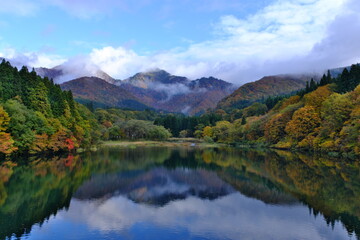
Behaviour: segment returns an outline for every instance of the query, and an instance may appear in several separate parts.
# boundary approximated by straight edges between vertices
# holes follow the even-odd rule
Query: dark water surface
[[[170,239],[274,239],[278,240],[299,239],[360,239],[360,170],[359,163],[285,152],[276,152],[234,149],[211,149],[201,150],[191,149],[147,148],[125,149],[106,148],[94,153],[48,159],[33,159],[27,164],[15,164],[7,162],[0,166],[0,239]]]

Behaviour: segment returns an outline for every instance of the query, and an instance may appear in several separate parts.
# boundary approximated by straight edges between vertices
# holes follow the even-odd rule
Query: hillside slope
[[[148,106],[144,104],[129,92],[122,88],[109,83],[102,79],[95,77],[83,77],[61,84],[61,88],[64,90],[71,90],[74,96],[78,100],[85,100],[94,102],[102,104],[110,107],[129,108],[137,110],[143,110],[149,108]]]
[[[252,103],[256,101],[270,96],[274,96],[287,94],[301,89],[306,86],[306,81],[310,81],[311,78],[318,78],[317,76],[303,75],[296,76],[294,75],[280,75],[276,76],[268,76],[261,79],[257,81],[248,83],[240,87],[236,90],[230,95],[219,102],[218,108],[222,109],[241,108],[248,106]]]

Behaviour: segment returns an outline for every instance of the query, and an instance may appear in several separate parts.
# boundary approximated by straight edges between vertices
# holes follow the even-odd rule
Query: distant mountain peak
[[[129,78],[124,80],[123,83],[128,84],[134,85],[134,86],[146,89],[148,88],[157,87],[154,85],[161,84],[176,84],[181,83],[183,84],[190,81],[185,77],[175,76],[161,69],[154,69],[144,72],[140,72]]]
[[[43,77],[47,77],[53,79],[55,83],[59,83],[59,84],[70,81],[77,78],[86,77],[97,77],[102,79],[109,83],[114,84],[116,83],[116,80],[109,75],[103,71],[97,66],[93,64],[85,62],[75,62],[74,64],[71,62],[66,62],[66,63],[56,66],[52,68],[36,68],[35,70],[39,75]]]

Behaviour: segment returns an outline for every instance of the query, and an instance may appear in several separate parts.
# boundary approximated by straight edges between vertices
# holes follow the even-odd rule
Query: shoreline
[[[333,152],[311,151],[307,151],[302,149],[286,148],[278,148],[273,146],[260,144],[242,144],[220,143],[207,143],[199,139],[191,138],[172,138],[164,141],[152,140],[137,140],[131,141],[127,140],[121,141],[105,141],[98,145],[99,148],[104,147],[116,147],[125,148],[148,147],[171,147],[194,148],[209,148],[230,147],[239,148],[264,149],[273,150],[287,151],[295,153],[304,153],[311,154],[320,155],[337,158],[343,158],[355,160],[359,157],[353,154],[337,152]]]
[[[215,143],[207,143],[202,141],[198,139],[187,138],[181,139],[175,139],[173,138],[165,141],[147,140],[139,140],[131,141],[127,140],[121,141],[105,141],[98,146],[101,147],[118,147],[125,148],[146,147],[178,147],[201,148],[211,148],[224,147],[228,146],[227,144]]]

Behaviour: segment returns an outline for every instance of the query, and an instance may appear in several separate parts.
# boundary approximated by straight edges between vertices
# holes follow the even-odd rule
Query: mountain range
[[[219,101],[233,92],[237,88],[232,84],[213,77],[190,80],[187,77],[175,76],[163,70],[157,69],[146,72],[138,73],[131,77],[124,80],[117,80],[100,70],[91,73],[92,77],[82,77],[71,80],[63,78],[72,76],[67,70],[67,73],[61,65],[51,69],[43,68],[37,68],[36,71],[41,76],[54,79],[55,83],[61,83],[61,88],[65,90],[71,90],[75,98],[80,102],[93,102],[96,106],[103,107],[112,107],[129,108],[138,110],[142,110],[146,108],[159,110],[161,111],[182,113],[190,115],[200,114],[209,109],[215,108]]]
[[[52,78],[55,83],[61,83],[61,88],[65,90],[71,90],[76,100],[83,103],[92,102],[99,107],[111,107],[128,108],[137,110],[150,109],[155,109],[160,111],[182,113],[188,115],[195,115],[203,113],[210,109],[218,108],[223,109],[228,109],[246,106],[267,96],[282,95],[291,93],[305,87],[307,81],[313,78],[318,79],[320,76],[312,75],[286,75],[268,76],[256,81],[245,84],[238,88],[234,84],[212,77],[203,78],[192,80],[185,77],[173,75],[161,69],[155,69],[150,71],[137,73],[133,76],[123,80],[118,80],[113,78],[106,73],[99,69],[95,68],[85,76],[73,79],[71,77],[77,75],[70,72],[68,67],[60,65],[51,69],[45,68],[39,68],[35,69],[40,76]]]

